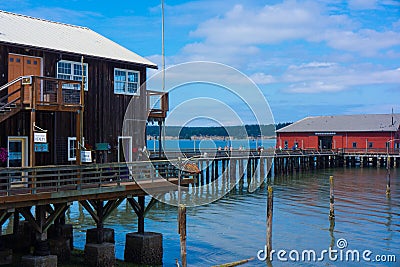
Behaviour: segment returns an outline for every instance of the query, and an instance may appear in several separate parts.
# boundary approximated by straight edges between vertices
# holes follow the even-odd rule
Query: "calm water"
[[[265,139],[263,140],[259,139],[237,140],[228,140],[230,139],[222,140],[213,140],[209,139],[197,140],[184,140],[165,140],[164,148],[165,146],[167,150],[173,150],[175,151],[185,149],[210,149],[224,148],[225,146],[230,147],[231,145],[233,149],[239,149],[240,146],[244,149],[255,149],[260,146],[269,147],[275,147],[276,139]],[[147,146],[148,150],[154,151],[158,151],[158,140],[147,140]]]
[[[280,262],[275,257],[271,266],[400,266],[400,169],[392,171],[392,196],[388,199],[385,194],[386,180],[386,171],[382,169],[344,169],[340,168],[281,178],[276,178],[271,181],[274,188],[273,249],[291,251],[315,250],[319,257],[321,250],[326,250],[340,238],[346,239],[348,244],[345,250],[373,251],[372,258],[376,255],[396,255],[397,263],[360,262],[356,263],[324,260],[324,262]],[[189,266],[208,266],[256,257],[259,250],[264,248],[266,236],[266,188],[250,194],[245,191],[231,193],[222,199],[206,206],[187,209],[187,249]],[[175,266],[175,259],[179,257],[179,237],[177,233],[177,208],[159,203],[151,210],[146,219],[146,230],[160,232],[164,234],[164,266]],[[116,247],[116,257],[122,260],[126,233],[136,231],[136,216],[127,204],[123,203],[106,222],[107,226],[115,229]],[[85,230],[94,226],[91,217],[75,202],[67,214],[75,229],[75,246],[83,249],[85,240]],[[335,210],[336,218],[334,228],[330,228],[328,217],[329,211],[329,175],[335,176]],[[245,266],[268,266],[256,258]]]

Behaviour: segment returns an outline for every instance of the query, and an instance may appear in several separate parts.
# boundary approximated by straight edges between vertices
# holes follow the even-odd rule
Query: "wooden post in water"
[[[187,262],[186,255],[187,257],[186,246],[186,206],[182,204],[180,204],[179,207],[178,219],[179,219],[178,225],[178,229],[180,237],[180,253],[181,257],[182,267],[186,267],[187,266]]]
[[[334,177],[332,176],[331,175],[329,179],[330,185],[330,208],[329,219],[332,220],[335,218],[334,211]]]
[[[387,157],[387,173],[386,178],[387,182],[386,189],[386,194],[388,197],[391,193],[390,186],[390,159],[391,158]]]
[[[268,190],[267,207],[267,239],[266,246],[267,252],[266,250],[267,259],[270,259],[270,254],[272,250],[272,227],[273,207],[273,190],[272,186],[268,186]]]

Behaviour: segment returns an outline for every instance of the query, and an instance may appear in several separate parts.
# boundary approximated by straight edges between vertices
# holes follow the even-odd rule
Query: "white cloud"
[[[348,51],[357,52],[368,56],[372,56],[379,52],[380,50],[389,48],[395,46],[400,45],[400,33],[392,31],[378,32],[374,30],[368,29],[363,29],[357,32],[351,31],[338,31],[334,30],[325,32],[325,38],[330,46],[337,49]]]
[[[377,0],[349,0],[348,3],[349,7],[352,9],[372,9],[376,9],[378,6]]]
[[[274,83],[275,81],[274,77],[272,75],[268,75],[260,72],[256,73],[255,73],[250,76],[250,79],[257,84],[261,85],[262,84],[267,84]]]
[[[273,5],[267,5],[260,10],[248,8],[241,5],[236,5],[228,12],[224,14],[224,16],[211,19],[199,25],[197,29],[191,33],[191,37],[205,38],[206,42],[212,44],[226,44],[226,43],[243,45],[266,44],[273,44],[288,40],[302,38],[309,38],[313,37],[317,29],[321,29],[325,26],[327,22],[321,15],[321,11],[319,5],[310,2],[302,4],[298,4],[292,1],[286,1],[281,4]]]
[[[317,46],[322,49],[329,47],[338,51],[351,53],[364,56],[375,56],[383,54],[392,48],[400,44],[400,33],[389,29],[379,31],[370,27],[374,27],[373,23],[364,27],[360,20],[345,13],[333,12],[331,6],[327,3],[312,1],[294,1],[286,0],[281,3],[267,5],[260,7],[242,4],[236,4],[228,11],[204,21],[198,25],[196,29],[190,32],[190,37],[197,41],[185,45],[174,63],[190,60],[212,60],[243,67],[254,63],[255,59],[273,53],[268,51],[268,46],[286,45],[290,42],[302,42]],[[353,5],[360,4],[354,1]],[[397,24],[392,23],[392,28]],[[373,5],[369,3],[364,6]]]
[[[289,66],[288,70],[281,78],[280,82],[285,82],[289,84],[285,90],[286,92],[295,93],[310,93],[335,92],[352,89],[353,87],[357,87],[369,85],[396,84],[400,84],[400,68],[394,69],[376,69],[376,67],[370,65],[344,66],[337,64],[333,64],[313,62],[308,64],[304,64],[297,66]]]

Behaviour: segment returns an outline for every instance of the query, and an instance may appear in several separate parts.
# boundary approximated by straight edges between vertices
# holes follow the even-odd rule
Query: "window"
[[[57,63],[57,78],[62,79],[78,81],[82,81],[82,64],[79,62],[75,62],[62,60],[58,62]],[[88,84],[87,83],[88,79],[87,74],[88,64],[84,62],[83,67],[83,74],[85,82],[85,88],[84,88],[87,92],[88,88]],[[67,84],[62,86],[65,89],[72,89],[79,90],[80,86],[76,85]]]
[[[284,142],[284,149],[288,149],[288,142],[286,139]]]
[[[76,159],[76,150],[77,152],[76,145],[76,137],[68,137],[68,161],[75,161]],[[84,143],[85,139],[83,137],[83,145],[82,143],[81,148],[84,147]]]
[[[352,148],[357,148],[357,142],[353,142],[352,144]]]
[[[75,161],[76,159],[76,137],[68,137],[68,161]]]
[[[139,72],[130,70],[119,69],[115,68],[114,71],[114,93],[117,94],[138,95],[139,95],[139,86],[140,88],[139,79]]]
[[[369,142],[368,144],[368,148],[373,148],[373,142]]]

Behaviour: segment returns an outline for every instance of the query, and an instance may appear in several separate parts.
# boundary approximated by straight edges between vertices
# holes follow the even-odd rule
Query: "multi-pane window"
[[[139,95],[139,86],[140,88],[139,79],[139,72],[130,70],[120,69],[115,68],[114,71],[114,94],[118,94]]]
[[[62,60],[58,62],[57,63],[57,78],[62,79],[78,81],[82,81],[82,64],[79,62],[65,61],[67,60]],[[84,62],[83,67],[83,74],[85,82],[85,90],[88,90],[88,85],[87,83],[88,79],[87,74],[88,64]],[[65,89],[80,89],[80,85],[70,85],[66,84],[62,87]]]
[[[68,161],[75,161],[76,159],[76,137],[68,137]]]
[[[77,153],[76,142],[77,138],[75,137],[68,137],[68,148],[67,146],[68,152],[68,161],[75,161],[76,159],[76,151]],[[82,143],[81,148],[84,147],[84,137],[83,139],[83,145]]]

